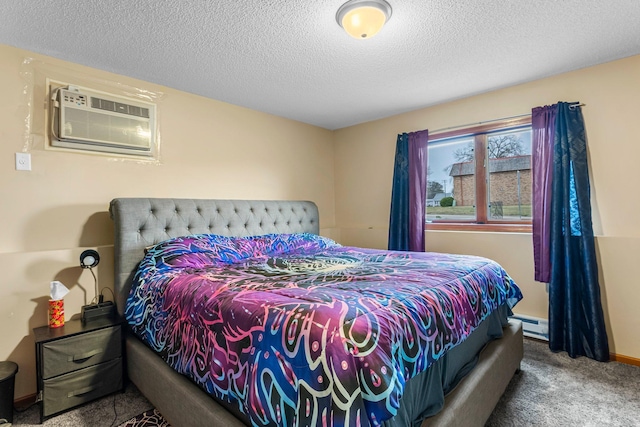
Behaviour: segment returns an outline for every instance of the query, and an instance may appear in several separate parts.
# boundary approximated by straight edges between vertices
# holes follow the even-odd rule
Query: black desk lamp
[[[95,298],[90,302],[95,303],[99,303],[99,296],[98,281],[96,276],[93,271],[93,267],[95,267],[99,264],[100,258],[98,252],[94,250],[86,250],[81,253],[80,258],[80,266],[84,269],[89,269],[94,278],[95,288]]]
[[[103,302],[102,297],[99,293],[97,277],[93,271],[93,268],[99,265],[100,257],[97,251],[90,249],[82,252],[80,256],[80,266],[84,269],[89,269],[94,278],[95,288],[95,296],[91,303],[91,304],[83,306],[81,310],[81,320],[84,322],[99,318],[112,316],[115,311],[113,302]]]

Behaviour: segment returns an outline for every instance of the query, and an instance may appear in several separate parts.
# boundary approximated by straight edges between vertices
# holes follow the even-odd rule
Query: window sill
[[[429,223],[426,223],[425,227],[427,231],[462,231],[485,232],[507,232],[532,233],[532,224],[530,223],[517,224],[509,223],[491,223],[487,224],[469,223],[456,223],[433,222]]]

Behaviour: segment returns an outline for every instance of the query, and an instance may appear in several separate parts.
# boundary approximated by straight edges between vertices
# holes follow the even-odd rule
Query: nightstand
[[[40,403],[40,417],[42,422],[48,417],[119,390],[123,390],[123,319],[100,318],[84,323],[79,320],[67,321],[64,326],[58,328],[40,327],[34,329],[36,348],[37,390],[37,399]]]

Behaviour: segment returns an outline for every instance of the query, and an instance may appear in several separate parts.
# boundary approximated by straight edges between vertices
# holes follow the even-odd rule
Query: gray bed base
[[[144,248],[170,238],[190,234],[211,233],[229,236],[243,236],[276,233],[319,233],[319,218],[317,206],[311,201],[261,201],[140,198],[118,198],[111,201],[110,214],[115,223],[114,260],[114,291],[118,312],[122,314],[135,268],[144,255]],[[225,408],[214,400],[183,375],[177,373],[135,336],[126,335],[126,361],[128,377],[173,427],[198,427],[202,426],[239,427],[246,425]],[[490,415],[513,375],[519,368],[523,355],[523,336],[520,321],[510,320],[501,339],[490,342],[482,351],[477,365],[445,399],[445,407],[437,415],[424,421],[421,427],[449,426],[483,426]]]

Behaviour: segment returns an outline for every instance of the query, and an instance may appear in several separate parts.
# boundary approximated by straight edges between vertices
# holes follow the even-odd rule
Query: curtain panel
[[[580,106],[575,103],[560,102],[554,106],[534,108],[532,112],[532,124],[534,128],[534,193],[533,224],[538,224],[534,239],[534,250],[540,258],[540,268],[536,267],[536,279],[547,280],[545,263],[549,262],[549,346],[552,351],[565,351],[572,357],[584,356],[600,361],[609,361],[609,349],[602,308],[591,213],[590,186],[588,171],[586,131]]]
[[[417,132],[400,134],[397,138],[392,190],[389,230],[388,249],[393,250],[425,252],[425,242],[426,186],[428,130]]]
[[[533,108],[532,113],[532,165],[533,169],[532,180],[532,201],[533,207],[532,222],[535,280],[540,282],[549,283],[551,274],[549,246],[551,218],[551,186],[553,175],[553,146],[555,134],[555,125],[557,105]]]

